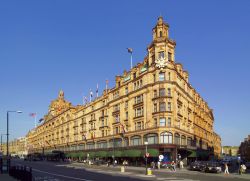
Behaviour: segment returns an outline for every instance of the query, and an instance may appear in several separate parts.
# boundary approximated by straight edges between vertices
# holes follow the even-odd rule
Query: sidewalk
[[[7,174],[0,174],[0,181],[17,181],[17,180],[11,177]]]
[[[153,174],[156,173],[171,173],[173,174],[180,173],[192,175],[197,174],[203,174],[207,176],[211,176],[226,177],[224,174],[223,172],[221,173],[215,174],[217,173],[207,173],[195,171],[191,171],[185,168],[181,169],[177,169],[177,171],[175,172],[165,168],[163,168],[159,170],[157,169],[152,169]],[[115,167],[112,166],[108,167],[105,165],[98,165],[100,166],[94,165],[85,165],[82,163],[76,163],[77,162],[69,164],[76,167],[78,166],[86,168],[99,169],[105,170],[120,171],[121,167],[120,165],[119,165]],[[240,175],[237,173],[231,173],[231,174],[227,176],[227,177],[234,178],[238,178],[250,180],[250,174],[248,173]],[[145,167],[138,167],[130,166],[126,166],[125,171],[131,172],[132,171],[138,171],[142,173],[146,172],[145,171]]]

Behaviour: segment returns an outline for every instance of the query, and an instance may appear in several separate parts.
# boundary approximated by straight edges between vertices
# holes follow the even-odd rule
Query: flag
[[[36,113],[30,113],[29,116],[34,117],[32,118],[36,117]]]
[[[41,123],[44,119],[42,117],[41,120],[40,118],[38,122]]]
[[[82,134],[83,141],[84,139],[86,142],[87,139],[85,134]]]
[[[96,97],[98,97],[98,87],[99,89],[98,84],[97,82],[96,93]]]
[[[90,90],[90,103],[92,101],[93,93],[91,89]]]
[[[126,129],[122,123],[121,126],[124,134],[125,132],[126,134]]]
[[[85,105],[86,104],[87,104],[88,101],[87,96],[84,96]]]
[[[108,86],[108,82],[109,82],[107,78],[106,81],[106,92],[107,94]]]
[[[130,52],[132,55],[133,49],[131,48],[127,48],[129,54]]]

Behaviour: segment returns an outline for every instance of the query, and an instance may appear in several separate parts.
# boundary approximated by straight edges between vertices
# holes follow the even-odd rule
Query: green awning
[[[107,157],[108,152],[106,151],[100,151],[96,152],[95,156],[98,157],[102,158]]]
[[[188,151],[191,153],[187,155],[189,156],[187,157],[192,158],[196,158],[197,156],[197,152],[192,150]]]
[[[88,155],[89,153],[89,158],[94,158],[96,156],[96,152],[89,152]]]
[[[124,150],[123,155],[121,156],[126,157],[141,157],[141,152],[142,154],[141,150],[138,150],[135,149],[131,150]]]
[[[113,152],[114,151],[109,151],[107,154],[108,157],[112,157],[114,152],[115,157],[122,157],[123,153],[123,151],[116,150]]]
[[[148,149],[149,156],[152,157],[158,157],[159,155],[159,150],[157,149]]]

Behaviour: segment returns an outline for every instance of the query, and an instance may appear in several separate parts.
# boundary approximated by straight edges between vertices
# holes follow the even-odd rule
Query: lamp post
[[[145,165],[146,172],[146,176],[147,174],[147,157],[148,153],[147,152],[147,148],[148,142],[146,140],[144,143],[146,147],[145,148],[145,154],[146,166]]]
[[[7,135],[6,133],[7,137],[7,154],[6,154],[8,158],[9,154],[9,144],[8,146],[9,142],[9,113],[13,112],[18,113],[22,113],[22,111],[7,111]]]
[[[114,132],[113,135],[113,157],[112,155],[113,159],[113,166],[115,166],[115,147],[114,136]]]

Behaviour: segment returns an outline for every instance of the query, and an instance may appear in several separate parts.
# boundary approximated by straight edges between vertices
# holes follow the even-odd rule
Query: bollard
[[[122,173],[125,172],[125,166],[121,166],[121,171]]]
[[[147,175],[152,175],[152,171],[151,168],[147,168]]]

